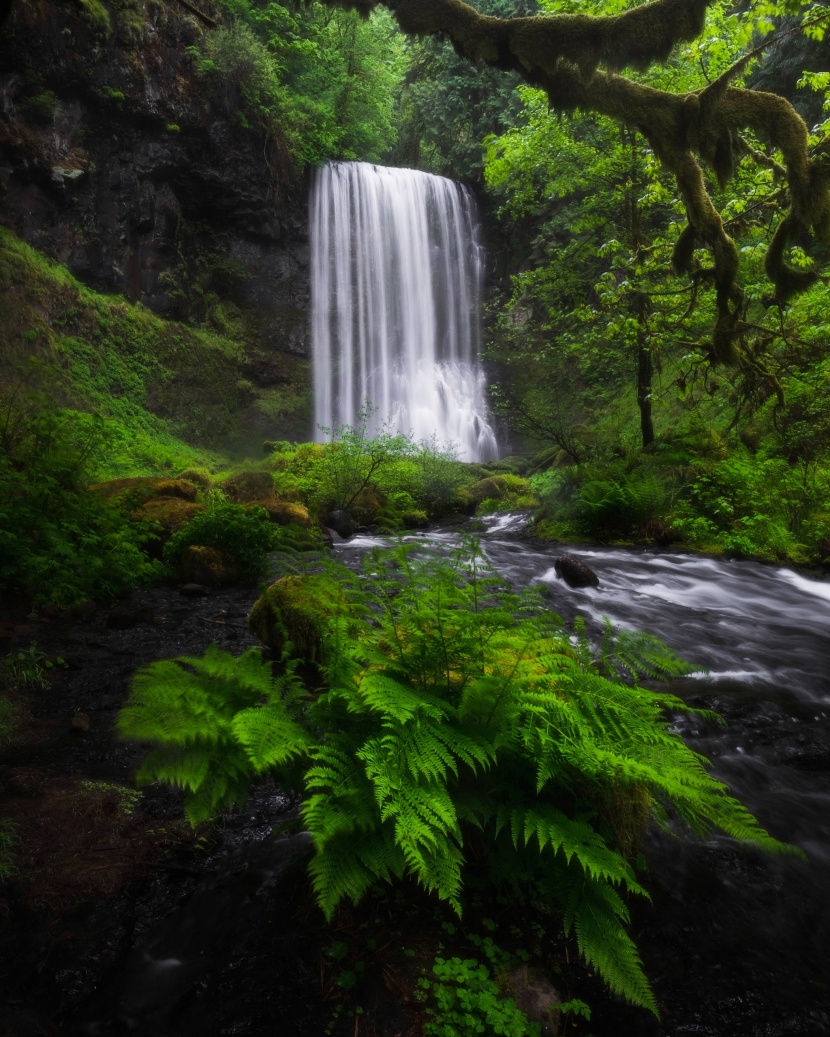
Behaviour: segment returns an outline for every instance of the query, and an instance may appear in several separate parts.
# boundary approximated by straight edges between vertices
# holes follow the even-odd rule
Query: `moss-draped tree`
[[[786,186],[781,218],[767,250],[765,268],[779,303],[816,281],[815,271],[797,269],[785,261],[788,247],[798,238],[830,243],[830,155],[809,153],[807,126],[786,98],[770,93],[732,86],[750,54],[703,89],[680,93],[652,88],[619,73],[626,68],[641,69],[666,60],[677,44],[694,40],[703,32],[706,12],[715,0],[657,0],[617,13],[600,16],[567,13],[505,18],[483,15],[462,0],[324,0],[331,5],[349,7],[366,15],[381,5],[393,12],[403,32],[418,35],[445,34],[462,57],[519,73],[528,83],[543,89],[557,112],[593,111],[641,132],[666,168],[675,176],[689,222],[675,244],[673,266],[678,273],[691,272],[694,249],[707,249],[711,265],[693,272],[696,280],[714,289],[718,315],[711,336],[710,355],[713,362],[735,365],[753,362],[741,345],[747,331],[746,298],[740,282],[737,246],[727,232],[705,179],[704,166],[712,168],[721,187],[730,179],[738,157],[749,154],[768,162],[741,135],[747,131],[768,142],[784,159],[775,166]],[[818,17],[830,22],[830,12],[819,13]]]

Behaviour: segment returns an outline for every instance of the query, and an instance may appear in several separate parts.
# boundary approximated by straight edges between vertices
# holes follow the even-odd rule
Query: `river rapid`
[[[698,673],[672,682],[672,690],[691,704],[717,710],[728,723],[720,727],[690,716],[679,719],[678,728],[688,743],[712,761],[712,769],[775,837],[802,847],[809,860],[768,856],[722,837],[690,842],[657,830],[648,835],[646,881],[653,903],[636,908],[633,931],[662,1009],[662,1020],[629,1029],[616,1010],[594,1015],[596,1035],[698,1035],[702,1037],[826,1037],[830,1030],[830,585],[781,567],[668,552],[595,548],[573,549],[599,576],[598,588],[572,589],[554,574],[554,561],[564,549],[523,539],[521,516],[495,517],[480,539],[491,565],[514,587],[545,586],[549,605],[569,624],[583,616],[589,631],[600,631],[606,616],[616,627],[655,633],[685,659],[701,665]],[[359,537],[337,546],[336,553],[348,564],[380,540]],[[453,532],[406,538],[443,547],[457,542]]]

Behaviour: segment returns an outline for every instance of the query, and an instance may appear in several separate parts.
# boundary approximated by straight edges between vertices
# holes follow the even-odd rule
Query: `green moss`
[[[111,25],[110,14],[104,5],[98,0],[76,0],[83,12],[87,20],[96,28],[102,31],[108,35],[111,31]]]
[[[244,355],[243,344],[209,331],[198,331],[165,320],[118,297],[100,295],[76,281],[63,266],[51,262],[0,227],[0,293],[2,297],[4,347],[0,362],[0,377],[9,378],[16,374],[30,386],[34,381],[49,403],[96,411],[112,429],[112,454],[101,459],[100,477],[130,474],[151,474],[196,466],[214,469],[228,466],[216,451],[237,452],[245,446],[246,427],[256,428],[258,418],[250,384],[240,385],[240,363]],[[258,451],[262,432],[251,432]]]
[[[347,606],[342,590],[324,575],[293,575],[284,577],[272,584],[256,602],[249,615],[248,624],[251,634],[280,655],[290,642],[293,656],[310,661],[320,661],[324,653],[323,634],[334,615],[341,614]]]

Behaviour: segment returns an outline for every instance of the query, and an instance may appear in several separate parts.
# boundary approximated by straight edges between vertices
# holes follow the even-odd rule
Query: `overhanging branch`
[[[781,151],[791,204],[769,248],[765,266],[780,302],[815,280],[783,262],[787,246],[796,234],[807,229],[826,242],[830,239],[830,170],[808,158],[806,126],[787,100],[776,95],[730,86],[750,54],[702,90],[681,94],[657,90],[615,73],[625,67],[643,68],[666,59],[676,44],[696,38],[703,31],[706,12],[713,0],[656,0],[615,16],[567,15],[503,18],[482,15],[462,0],[323,0],[328,4],[357,10],[366,15],[381,4],[393,12],[403,32],[418,35],[444,34],[462,56],[519,73],[528,83],[546,90],[552,108],[565,112],[581,109],[605,115],[642,132],[661,161],[675,175],[689,222],[675,249],[674,267],[681,270],[688,265],[694,247],[707,247],[713,258],[718,317],[713,336],[713,358],[724,363],[740,363],[737,341],[743,306],[743,293],[738,282],[738,254],[708,191],[700,162],[709,164],[722,184],[728,180],[743,149],[740,132],[749,129]]]

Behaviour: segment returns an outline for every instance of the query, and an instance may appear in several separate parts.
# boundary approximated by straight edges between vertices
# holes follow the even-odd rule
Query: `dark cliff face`
[[[0,220],[33,246],[63,263],[85,284],[143,303],[158,314],[226,331],[246,342],[249,378],[263,384],[283,381],[279,354],[307,355],[308,265],[306,183],[290,166],[278,144],[241,125],[230,107],[202,96],[190,51],[219,15],[207,0],[195,7],[170,0],[96,0],[16,0],[10,17],[0,31]]]

